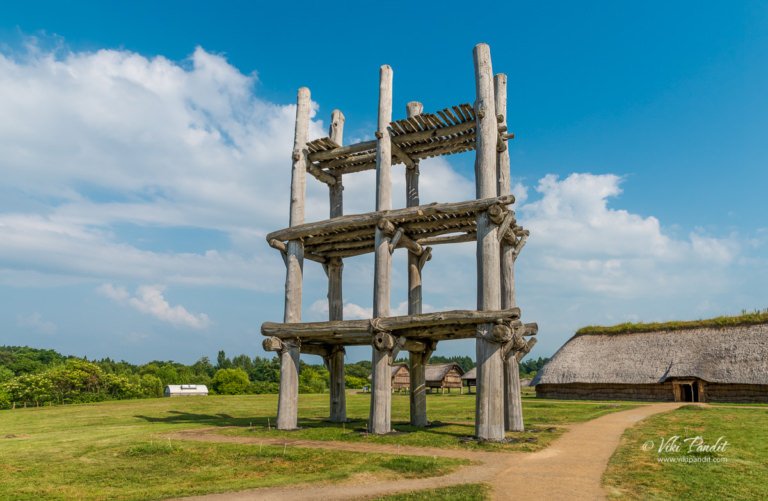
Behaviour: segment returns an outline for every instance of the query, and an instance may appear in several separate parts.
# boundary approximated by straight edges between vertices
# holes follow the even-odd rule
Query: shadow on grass
[[[266,417],[236,417],[226,414],[204,414],[192,413],[172,410],[167,412],[167,415],[161,417],[155,416],[136,415],[135,418],[144,420],[153,423],[178,424],[199,424],[209,426],[220,426],[224,427],[239,426],[243,427],[256,426],[260,426],[267,427],[270,421],[274,425],[275,419]]]

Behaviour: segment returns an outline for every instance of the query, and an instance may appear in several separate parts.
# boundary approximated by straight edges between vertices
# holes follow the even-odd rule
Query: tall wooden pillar
[[[391,140],[388,129],[392,114],[392,89],[393,73],[390,66],[384,64],[380,69],[380,77],[377,140],[376,169],[376,211],[391,210]],[[375,338],[372,350],[372,389],[370,415],[368,426],[369,433],[384,434],[391,431],[391,342],[381,343],[376,340],[389,340],[391,336],[384,334]],[[391,255],[389,249],[390,237],[377,226],[375,233],[375,264],[373,310],[373,318],[390,316],[390,295]]]
[[[478,198],[496,197],[497,191],[496,156],[498,129],[495,106],[493,77],[490,50],[487,44],[478,44],[474,49],[474,60],[476,83],[476,152],[475,173]],[[503,383],[503,365],[501,345],[493,339],[493,323],[478,325],[476,344],[477,366],[476,422],[476,437],[482,440],[500,441],[504,438]],[[498,310],[501,306],[499,273],[500,267],[500,256],[496,225],[491,221],[487,211],[479,214],[477,220],[477,289],[479,310]]]
[[[422,352],[409,352],[410,378],[410,425],[423,427],[428,425],[426,399],[426,385],[425,370],[431,350]],[[408,315],[422,314],[422,273],[419,264],[419,256],[409,251],[408,256]],[[406,203],[407,207],[419,206],[419,161],[414,161],[411,165],[407,165],[405,170],[406,180]],[[409,102],[406,107],[407,117],[411,118],[423,112],[423,105],[418,102]]]
[[[519,373],[519,366],[516,354],[513,350],[508,350],[504,357],[505,365],[504,376],[505,428],[508,431],[524,431]],[[501,304],[503,309],[508,309],[516,306],[514,273],[515,257],[515,247],[502,238],[501,245]],[[511,174],[509,150],[506,143],[501,143],[497,149],[498,196],[509,195],[511,191]],[[494,80],[496,114],[502,116],[501,126],[507,126],[507,76],[503,74],[496,74]]]
[[[346,422],[346,403],[344,359],[345,351],[342,346],[332,352],[329,361],[330,385],[330,422]],[[328,277],[329,321],[343,320],[343,289],[342,284],[343,262],[340,257],[329,258],[326,268]],[[336,183],[329,186],[330,218],[343,216],[343,186],[342,177],[340,173],[336,178]],[[330,139],[341,146],[343,142],[343,133],[345,118],[342,112],[335,109],[332,113],[329,135]]]
[[[307,160],[307,141],[311,101],[309,88],[302,88],[298,90],[294,146],[293,150],[289,225],[293,227],[304,223]],[[278,405],[277,428],[283,430],[297,429],[298,391],[298,380],[300,343],[298,339],[286,341],[280,353],[280,381]],[[303,244],[301,240],[290,240],[286,250],[286,275],[284,321],[285,323],[301,322],[303,265]]]

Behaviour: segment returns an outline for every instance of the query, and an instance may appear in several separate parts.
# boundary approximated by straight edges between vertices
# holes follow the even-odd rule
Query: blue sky
[[[261,354],[260,322],[281,319],[283,272],[281,258],[264,243],[265,233],[287,225],[290,156],[296,88],[309,86],[316,106],[311,135],[323,135],[332,109],[340,107],[347,117],[346,141],[371,137],[376,123],[378,65],[394,67],[395,117],[403,115],[406,101],[421,100],[428,111],[474,99],[472,47],[480,41],[490,43],[495,71],[509,74],[509,126],[517,134],[510,151],[519,218],[533,233],[518,262],[518,298],[526,320],[540,323],[540,339],[533,356],[550,355],[581,325],[705,317],[767,307],[766,215],[768,99],[768,8],[757,2],[590,2],[507,2],[487,5],[492,18],[484,19],[463,3],[338,3],[320,8],[310,3],[200,2],[132,2],[117,8],[97,2],[21,2],[5,6],[0,28],[0,343],[52,347],[66,353],[142,361],[160,358],[190,362],[223,348],[230,354]],[[473,246],[439,247],[425,271],[425,302],[431,309],[470,308],[475,303]],[[422,178],[425,202],[472,198],[472,154],[425,163]],[[364,316],[370,306],[372,256],[352,259],[346,265],[347,316]],[[311,262],[306,266],[305,319],[323,319],[324,276]],[[371,210],[372,177],[360,174],[346,184],[347,212]],[[309,220],[326,217],[325,192],[315,183],[309,185]],[[396,256],[392,307],[401,307],[406,283],[404,256]],[[474,354],[472,341],[441,344],[440,354]],[[349,359],[368,358],[368,349],[355,349]]]

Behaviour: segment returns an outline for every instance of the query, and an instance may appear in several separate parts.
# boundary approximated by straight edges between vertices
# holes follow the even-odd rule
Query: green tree
[[[247,373],[241,369],[219,369],[214,375],[211,382],[212,389],[215,393],[223,395],[234,395],[247,393],[250,383]]]
[[[270,359],[259,357],[255,357],[253,361],[253,367],[249,374],[252,381],[257,382],[257,381],[266,382],[279,383],[280,364],[277,356]]]
[[[15,375],[13,371],[8,368],[4,366],[0,366],[0,384],[8,381],[12,379]]]
[[[327,378],[328,374],[327,370],[314,366],[305,365],[300,371],[299,382],[299,393],[321,393],[325,391],[327,387]]]
[[[11,408],[12,404],[12,402],[10,396],[5,389],[1,386],[0,387],[0,409],[7,409]]]
[[[217,364],[216,369],[226,369],[232,367],[232,363],[227,357],[224,350],[220,350],[217,355]]]
[[[144,374],[139,381],[139,385],[142,395],[150,398],[163,396],[164,387],[161,380],[158,377],[151,374]]]

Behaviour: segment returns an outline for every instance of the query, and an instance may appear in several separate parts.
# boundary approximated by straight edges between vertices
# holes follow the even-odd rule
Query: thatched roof
[[[406,372],[409,372],[407,364],[395,364],[391,366],[391,377],[394,377],[400,369],[405,368]]]
[[[532,384],[596,383],[627,384],[640,384],[659,383],[671,378],[698,378],[709,382],[751,384],[768,384],[768,323],[756,325],[746,325],[722,328],[695,328],[673,331],[664,331],[615,334],[583,334],[572,337],[537,375]]]
[[[475,380],[477,379],[476,372],[476,366],[468,371],[463,375],[461,377],[462,380]]]
[[[425,378],[427,382],[434,381],[432,382],[442,381],[446,375],[452,368],[456,368],[459,374],[463,374],[463,371],[459,365],[455,363],[447,363],[443,364],[428,364],[425,368]]]

